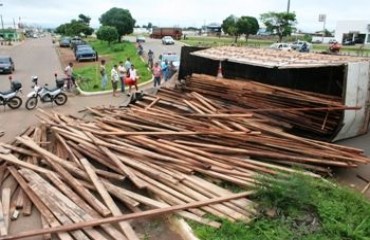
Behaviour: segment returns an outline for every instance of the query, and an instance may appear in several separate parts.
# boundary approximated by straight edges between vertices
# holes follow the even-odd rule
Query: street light
[[[290,11],[290,0],[288,0],[287,5],[287,13],[291,12]]]
[[[323,22],[323,31],[322,38],[322,42],[324,42],[325,33],[326,29],[326,14],[319,14],[319,22]]]

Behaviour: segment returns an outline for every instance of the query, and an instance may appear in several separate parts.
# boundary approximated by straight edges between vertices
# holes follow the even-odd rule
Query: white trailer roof
[[[311,53],[302,53],[294,51],[283,51],[271,49],[250,48],[244,47],[239,47],[226,46],[222,47],[211,48],[190,53],[193,55],[214,60],[222,61],[226,61],[238,63],[258,66],[272,68],[309,68],[333,66],[347,65],[348,63],[355,62],[369,62],[370,58],[364,58],[347,56]]]

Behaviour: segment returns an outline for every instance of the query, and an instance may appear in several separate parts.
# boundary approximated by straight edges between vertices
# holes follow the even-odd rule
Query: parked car
[[[343,41],[343,45],[348,45],[346,46],[351,45],[355,45],[355,41],[351,40],[352,39],[347,39]]]
[[[73,49],[74,54],[76,57],[76,53],[78,49],[79,50],[86,48],[93,49],[93,47],[91,45],[87,44],[79,44],[81,45],[76,45]]]
[[[308,48],[308,52],[311,48],[311,44],[305,41],[301,41],[300,40],[293,42],[293,44],[291,46],[292,49],[294,50],[301,51],[303,45],[306,44],[307,49],[306,47],[307,50]]]
[[[272,44],[268,47],[271,49],[279,50],[284,51],[291,51],[292,49],[290,44],[286,43],[276,43]]]
[[[80,62],[81,61],[88,60],[97,61],[98,59],[98,55],[96,51],[94,49],[90,48],[82,48],[77,50],[76,53],[75,58],[76,56],[76,61]]]
[[[174,45],[175,43],[174,39],[170,36],[164,36],[162,39],[162,44],[167,45]]]
[[[0,73],[13,73],[11,72],[15,71],[15,66],[13,61],[11,57],[9,56],[0,56]]]
[[[59,44],[60,47],[70,47],[71,45],[71,39],[69,38],[61,38]]]
[[[145,43],[146,41],[145,37],[143,36],[137,36],[136,38],[136,42],[139,43]]]
[[[163,53],[160,58],[161,60],[161,66],[164,65],[164,64],[166,60],[169,65],[172,62],[174,66],[175,69],[173,70],[177,71],[179,69],[180,63],[180,57],[175,53]]]

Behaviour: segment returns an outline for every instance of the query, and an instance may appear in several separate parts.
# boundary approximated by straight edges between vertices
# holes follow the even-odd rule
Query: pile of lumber
[[[207,213],[232,221],[248,221],[254,217],[256,204],[246,197],[251,195],[262,174],[272,176],[278,173],[287,174],[297,172],[296,167],[322,173],[330,173],[328,167],[355,167],[369,162],[361,150],[303,138],[284,132],[287,124],[258,113],[233,113],[227,111],[241,108],[237,105],[208,98],[196,92],[182,93],[173,90],[163,89],[156,96],[148,95],[126,108],[112,107],[86,108],[94,116],[88,121],[72,116],[40,111],[38,115],[41,125],[27,130],[9,144],[1,143],[0,161],[0,180],[13,182],[10,187],[2,187],[2,207],[0,213],[0,235],[6,236],[11,220],[15,220],[20,213],[29,215],[33,205],[41,212],[44,230],[35,230],[18,236],[28,236],[56,232],[60,239],[139,239],[138,235],[127,220],[173,212],[182,217],[218,228],[221,223],[205,218]],[[224,187],[224,183],[236,186],[243,192],[237,195]],[[303,171],[306,175],[318,176],[312,172]],[[118,207],[118,202],[124,205],[125,209]],[[1,239],[15,239],[13,235]]]
[[[193,74],[188,80],[186,87],[187,91],[196,91],[213,100],[220,100],[239,107],[228,108],[228,113],[252,112],[267,116],[287,124],[286,131],[290,128],[290,132],[304,136],[314,137],[319,139],[331,140],[333,136],[338,130],[342,116],[344,110],[357,110],[361,108],[357,106],[346,107],[342,103],[342,99],[339,97],[302,91],[279,87],[248,80],[216,79],[212,76]]]

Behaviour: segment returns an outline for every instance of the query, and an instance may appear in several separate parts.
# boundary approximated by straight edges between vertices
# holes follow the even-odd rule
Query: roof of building
[[[289,52],[287,51],[282,51],[271,49],[252,48],[240,47],[225,46],[223,47],[219,47],[202,50],[191,53],[193,55],[205,58],[221,61],[226,61],[244,64],[266,67],[273,68],[312,68],[317,67],[338,66],[347,64],[350,62],[369,62],[370,58],[363,58],[347,56],[334,55],[310,53],[302,53],[294,51]]]
[[[208,28],[221,28],[221,24],[215,23],[211,23],[206,26]]]

